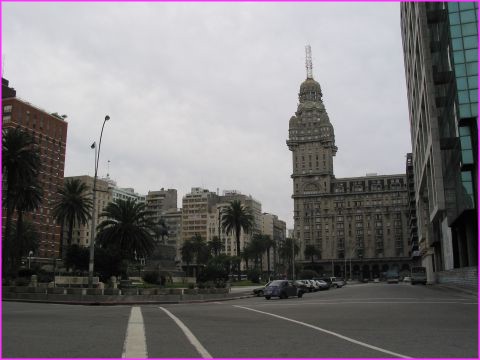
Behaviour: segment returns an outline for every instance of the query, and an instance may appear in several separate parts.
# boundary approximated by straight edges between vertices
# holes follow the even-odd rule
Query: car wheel
[[[258,294],[260,294],[257,296],[263,296],[264,295],[263,290],[260,290]]]
[[[303,292],[299,292],[297,296],[299,297],[297,298],[302,298],[303,294]]]
[[[336,284],[333,285],[334,288],[338,288],[338,285]]]
[[[271,298],[271,296],[265,296],[266,301],[267,300],[270,300]]]

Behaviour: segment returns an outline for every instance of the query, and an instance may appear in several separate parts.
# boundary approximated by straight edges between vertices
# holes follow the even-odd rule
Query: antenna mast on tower
[[[306,53],[306,62],[307,78],[309,79],[313,79],[312,68],[312,62],[311,49],[310,45],[306,45],[305,49]]]

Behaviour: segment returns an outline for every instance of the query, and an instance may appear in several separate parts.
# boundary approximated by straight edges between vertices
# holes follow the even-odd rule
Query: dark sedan
[[[278,297],[281,299],[285,299],[291,296],[297,296],[300,298],[303,296],[304,290],[295,286],[293,282],[288,280],[273,280],[264,290],[264,295],[267,300],[269,300],[273,297]]]
[[[268,282],[265,286],[257,288],[253,290],[253,294],[257,296],[262,297],[264,296],[264,291],[267,286],[271,283],[271,282],[272,281]]]

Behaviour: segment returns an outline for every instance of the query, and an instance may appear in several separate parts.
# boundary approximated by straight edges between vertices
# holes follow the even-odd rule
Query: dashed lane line
[[[158,307],[167,314],[180,328],[184,333],[187,338],[197,351],[202,357],[203,358],[213,358],[210,354],[203,346],[195,336],[181,320],[179,319],[166,309],[162,307]]]
[[[137,306],[132,307],[128,324],[126,334],[122,356],[122,358],[148,358],[145,334],[143,318],[141,308]]]
[[[342,335],[319,327],[306,323],[274,314],[254,309],[242,306],[234,305],[232,306],[235,307],[255,312],[267,315],[298,324],[332,335],[355,344],[371,349],[390,355],[397,357],[409,359],[411,357],[397,353],[384,349],[359,341]]]

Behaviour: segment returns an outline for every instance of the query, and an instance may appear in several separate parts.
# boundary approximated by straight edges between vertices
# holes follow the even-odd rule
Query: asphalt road
[[[362,284],[308,294],[301,298],[277,299],[251,298],[228,301],[191,304],[105,307],[3,302],[2,357],[81,357],[196,358],[260,358],[264,357],[275,358],[287,357],[304,358],[385,358],[398,357],[429,358],[478,358],[477,342],[478,336],[478,296],[432,287],[380,283],[376,284]]]

